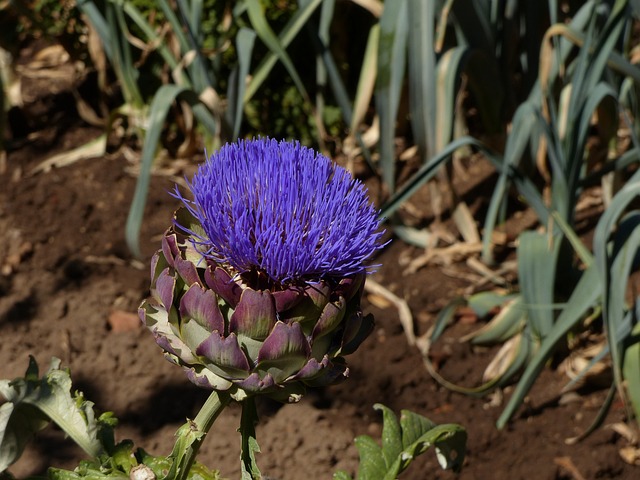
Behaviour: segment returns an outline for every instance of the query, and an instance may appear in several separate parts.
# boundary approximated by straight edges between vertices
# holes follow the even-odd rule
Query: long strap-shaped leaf
[[[502,164],[500,166],[500,174],[495,186],[489,205],[484,227],[483,250],[482,256],[485,263],[494,263],[490,249],[492,234],[498,220],[499,211],[506,200],[506,193],[508,189],[509,175],[519,163],[531,141],[530,137],[536,130],[538,120],[535,105],[528,101],[520,105],[514,116],[511,133],[508,137]]]
[[[457,138],[436,155],[427,162],[401,186],[381,208],[380,217],[383,219],[390,217],[404,202],[435,175],[442,164],[450,159],[452,154],[458,149],[464,146],[473,146],[480,149],[489,156],[493,155],[480,141],[468,136]]]
[[[277,61],[280,60],[285,67],[301,94],[307,99],[309,98],[305,88],[289,56],[285,50],[291,42],[304,26],[315,10],[320,4],[322,0],[314,0],[308,3],[305,7],[298,9],[277,37],[267,22],[262,6],[258,0],[245,0],[248,15],[253,28],[259,37],[269,48],[270,52],[253,74],[244,96],[245,103],[250,100],[262,84]]]
[[[598,300],[601,294],[601,286],[599,274],[594,264],[585,271],[560,315],[540,345],[538,350],[528,363],[517,386],[497,422],[497,428],[503,428],[521,404],[540,372],[543,368],[556,345],[576,324]]]
[[[532,231],[525,231],[519,236],[517,253],[518,263],[518,276],[520,288],[523,297],[532,331],[540,339],[544,339],[551,329],[554,322],[553,308],[556,277],[556,269],[561,242],[561,237]]]
[[[640,419],[640,340],[640,323],[636,324],[630,336],[636,340],[626,348],[622,368],[623,377],[627,380],[627,393],[631,404],[635,414],[636,419]],[[635,311],[635,320],[637,321],[640,302],[636,299]]]
[[[379,26],[375,24],[371,29],[365,54],[363,58],[360,78],[366,90],[361,91],[359,82],[357,93],[352,105],[348,92],[330,49],[329,29],[333,15],[335,0],[323,1],[320,11],[320,21],[317,28],[312,19],[308,21],[306,26],[317,51],[317,81],[318,93],[316,97],[316,111],[318,116],[322,118],[324,107],[324,97],[322,93],[328,79],[334,98],[340,109],[344,122],[350,126],[350,135],[355,138],[371,171],[376,171],[369,149],[365,144],[358,128],[364,117],[365,110],[369,108],[376,77],[375,66],[375,55],[377,51]],[[301,9],[306,9],[312,0],[301,0],[300,5]],[[374,58],[373,69],[370,65],[372,53]],[[360,108],[357,116],[353,113]]]
[[[394,143],[395,127],[406,63],[406,50],[408,34],[407,24],[408,20],[408,7],[406,1],[386,2],[380,22],[380,38],[378,52],[378,74],[375,95],[376,109],[380,118],[380,139],[379,143],[380,159],[383,180],[392,193],[395,189],[395,160]]]
[[[624,303],[618,304],[613,303],[620,300],[620,294],[614,291],[612,287],[615,283],[611,267],[613,259],[609,247],[609,239],[611,234],[615,229],[616,224],[629,204],[640,195],[640,172],[636,172],[629,181],[618,193],[613,199],[609,207],[600,219],[596,228],[593,241],[596,264],[607,288],[604,293],[603,306],[604,323],[608,334],[615,379],[618,386],[621,385],[621,373],[622,355],[620,343],[614,339],[612,334],[621,320],[620,316]],[[620,293],[624,295],[624,287]]]
[[[238,65],[234,70],[230,79],[227,98],[229,105],[226,114],[227,121],[232,127],[232,140],[234,141],[238,138],[240,130],[243,113],[244,99],[252,54],[256,36],[255,32],[249,28],[243,27],[238,32],[235,39],[238,58]]]
[[[419,339],[417,343],[421,351],[426,369],[435,380],[450,390],[472,396],[480,397],[494,389],[509,382],[514,376],[525,367],[528,360],[537,348],[537,344],[528,327],[523,328],[526,312],[520,308],[519,315],[509,316],[506,320],[513,324],[507,325],[505,329],[515,331],[509,340],[513,343],[509,347],[508,357],[504,360],[504,365],[499,372],[487,381],[476,387],[466,387],[455,384],[446,379],[436,370],[429,357],[430,347],[441,335],[452,319],[457,307],[466,303],[463,299],[456,298],[446,307],[439,314],[430,335],[426,338]],[[501,325],[499,330],[505,326]]]
[[[178,96],[190,105],[198,118],[210,130],[215,129],[216,125],[215,120],[200,102],[196,93],[184,86],[169,84],[161,87],[154,97],[150,109],[147,129],[142,150],[141,167],[125,228],[125,237],[128,246],[135,256],[141,257],[139,237],[150,180],[152,165],[162,131],[169,109]]]
[[[450,140],[450,134],[441,145],[437,139],[436,132],[439,128],[452,128],[453,122],[453,116],[437,116],[437,108],[439,101],[449,102],[449,89],[453,85],[445,84],[437,84],[436,79],[436,65],[434,41],[435,2],[427,2],[420,0],[410,0],[408,4],[409,12],[409,40],[408,44],[409,90],[412,130],[417,145],[423,158],[427,159],[431,157]],[[438,96],[445,96],[443,101]],[[452,83],[455,88],[455,77]]]

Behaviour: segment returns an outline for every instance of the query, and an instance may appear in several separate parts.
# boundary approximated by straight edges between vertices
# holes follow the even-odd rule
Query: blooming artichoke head
[[[175,214],[173,225],[164,235],[161,248],[153,257],[151,269],[151,297],[140,306],[140,315],[169,360],[185,369],[189,379],[197,385],[230,393],[237,400],[259,393],[293,402],[303,393],[305,385],[328,385],[346,376],[348,372],[343,356],[354,351],[373,328],[372,316],[363,316],[360,305],[367,270],[364,263],[381,245],[377,211],[370,203],[364,186],[327,158],[299,144],[269,139],[256,139],[225,145],[199,168],[189,186],[194,200],[185,199],[176,188],[175,195],[185,204]]]

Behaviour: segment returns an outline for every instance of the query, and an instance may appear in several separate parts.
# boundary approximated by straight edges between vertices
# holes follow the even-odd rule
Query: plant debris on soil
[[[175,180],[167,175],[153,175],[141,236],[144,259],[132,259],[124,243],[124,226],[136,181],[130,162],[121,150],[42,173],[31,173],[43,160],[96,138],[103,132],[80,121],[69,89],[50,89],[47,81],[24,83],[30,103],[19,113],[24,121],[8,145],[7,160],[0,170],[0,379],[22,376],[33,354],[44,371],[53,355],[70,369],[74,385],[101,411],[113,411],[119,419],[118,440],[128,438],[152,454],[169,454],[177,428],[188,418],[193,418],[208,394],[184,378],[182,371],[166,361],[151,336],[136,319],[137,306],[148,294],[150,256],[159,246],[161,233],[169,226],[177,201],[168,194]],[[584,440],[570,446],[565,440],[583,433],[595,418],[608,390],[595,385],[569,397],[559,395],[568,378],[551,365],[544,371],[514,419],[502,432],[494,426],[510,393],[510,388],[485,398],[472,398],[451,392],[430,378],[417,347],[409,345],[395,305],[371,293],[363,308],[376,317],[376,330],[358,351],[348,358],[351,377],[337,386],[310,391],[298,404],[282,405],[267,401],[259,402],[258,463],[264,475],[279,479],[327,479],[339,468],[355,473],[358,456],[352,440],[363,433],[379,439],[382,419],[372,406],[381,402],[395,411],[410,409],[438,423],[459,423],[468,430],[468,452],[461,474],[441,471],[432,450],[426,453],[401,477],[408,479],[558,479],[637,478],[639,468],[624,461],[621,454],[630,442],[610,426],[627,418],[622,403],[615,403],[603,426]],[[469,287],[470,269],[451,257],[445,266],[434,261],[407,275],[406,262],[424,253],[395,238],[374,262],[382,264],[371,278],[408,302],[418,334],[427,331],[441,307]],[[460,343],[461,337],[478,327],[479,320],[462,315],[433,350],[441,374],[463,385],[476,386],[495,351]],[[84,454],[53,425],[40,433],[11,471],[17,478],[46,472],[48,466],[73,469]],[[239,407],[225,409],[204,443],[198,460],[231,479],[240,477]],[[482,158],[472,158],[464,165],[471,173],[458,182],[468,204],[482,201],[482,188],[491,190],[492,172]],[[197,160],[183,166],[179,175],[193,173]]]

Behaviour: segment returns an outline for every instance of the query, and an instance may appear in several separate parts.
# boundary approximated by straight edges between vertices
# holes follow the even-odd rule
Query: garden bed
[[[52,93],[48,84],[34,82],[24,135],[10,144],[6,163],[0,173],[0,339],[0,379],[22,376],[31,353],[44,371],[53,355],[70,368],[75,387],[96,403],[97,411],[113,411],[120,420],[118,435],[155,454],[169,454],[175,431],[187,417],[192,418],[208,394],[192,385],[179,370],[164,360],[151,335],[138,323],[136,309],[148,293],[148,262],[178,203],[166,192],[174,186],[171,176],[153,176],[141,237],[144,257],[141,262],[131,258],[124,243],[124,225],[135,185],[132,166],[122,151],[33,174],[34,169],[50,156],[68,150],[98,136],[102,130],[87,126],[78,119],[70,92],[63,88]],[[410,468],[403,478],[520,479],[635,478],[638,469],[622,461],[620,451],[628,442],[606,425],[625,420],[623,405],[615,403],[603,427],[585,440],[570,446],[564,441],[588,429],[608,390],[595,388],[561,401],[559,393],[568,378],[551,367],[544,371],[515,419],[501,432],[494,425],[505,403],[498,396],[476,399],[449,392],[428,375],[417,347],[410,347],[394,306],[370,297],[364,308],[376,316],[376,330],[360,349],[349,358],[351,377],[338,386],[311,392],[294,406],[259,401],[258,439],[262,452],[257,459],[263,473],[277,479],[329,478],[335,469],[355,470],[358,456],[352,438],[363,433],[379,438],[382,420],[372,407],[378,401],[397,411],[408,408],[439,423],[459,423],[468,430],[468,453],[461,475],[441,472],[432,451]],[[382,265],[371,278],[407,300],[420,334],[426,332],[438,311],[453,297],[470,286],[463,261],[444,267],[435,262],[407,276],[404,259],[420,252],[395,238],[375,261]],[[476,385],[493,352],[472,348],[458,339],[479,325],[461,318],[438,344],[442,373],[462,384]],[[47,466],[73,468],[84,454],[52,426],[42,432],[11,471],[17,478],[45,472]],[[204,444],[199,460],[230,478],[239,478],[239,408],[226,409]],[[472,205],[491,184],[491,170],[482,158],[471,158],[464,163],[469,174],[455,186]],[[200,158],[171,171],[176,175],[191,174]]]

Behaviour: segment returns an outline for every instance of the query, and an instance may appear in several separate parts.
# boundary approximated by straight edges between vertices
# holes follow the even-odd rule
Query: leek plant
[[[485,374],[485,383],[473,389],[452,384],[435,372],[430,362],[426,363],[434,377],[454,390],[475,395],[481,395],[519,379],[516,388],[497,423],[502,428],[515,413],[540,372],[570,334],[586,330],[595,319],[602,318],[608,346],[601,355],[610,353],[613,371],[612,393],[587,434],[601,422],[616,389],[629,407],[630,414],[640,418],[640,378],[637,374],[639,344],[635,324],[635,300],[628,304],[625,300],[629,275],[635,266],[638,247],[637,211],[626,212],[640,193],[637,172],[614,197],[597,225],[592,252],[578,238],[575,222],[577,203],[587,186],[604,179],[609,172],[637,168],[640,149],[633,132],[633,147],[622,154],[614,150],[619,114],[626,114],[620,102],[621,91],[629,81],[640,82],[640,70],[626,60],[623,53],[630,30],[631,10],[627,1],[585,3],[568,25],[553,25],[546,32],[541,49],[541,64],[539,78],[528,99],[517,108],[503,157],[490,154],[500,174],[485,222],[484,259],[492,262],[490,239],[494,228],[506,210],[507,192],[511,184],[538,216],[540,228],[520,234],[517,249],[519,293],[502,297],[488,291],[456,302],[466,303],[482,317],[493,307],[501,305],[501,312],[486,325],[468,337],[474,345],[504,344]],[[595,125],[609,155],[608,159],[593,168],[587,142]],[[454,303],[442,312],[424,350],[441,335],[455,309]]]
[[[158,0],[154,3],[157,16],[161,15],[163,19],[152,22],[149,13],[138,8],[137,2],[78,0],[78,6],[89,20],[99,37],[105,54],[113,68],[123,93],[124,104],[118,111],[126,114],[137,129],[134,133],[143,139],[141,168],[126,228],[127,245],[135,255],[140,256],[139,237],[150,174],[157,148],[171,108],[177,101],[181,106],[189,131],[185,132],[186,141],[195,139],[195,121],[201,125],[207,147],[215,148],[225,141],[238,139],[245,111],[278,62],[282,63],[303,100],[303,106],[314,121],[319,141],[323,141],[323,102],[318,109],[286,49],[305,26],[317,41],[319,63],[318,77],[329,77],[335,96],[339,98],[344,118],[350,118],[350,109],[345,88],[326,44],[333,3],[316,0],[302,1],[279,32],[274,31],[268,21],[264,6],[258,0],[248,0],[226,5],[221,23],[228,26],[215,39],[214,49],[205,49],[205,42],[212,43],[203,18],[207,12],[205,1]],[[157,54],[163,64],[159,87],[149,100],[142,89],[143,80],[138,69],[139,56]],[[257,39],[266,46],[267,52],[254,68],[255,48]],[[321,6],[320,25],[316,25],[311,17]],[[235,54],[223,57],[223,53],[232,43]]]

